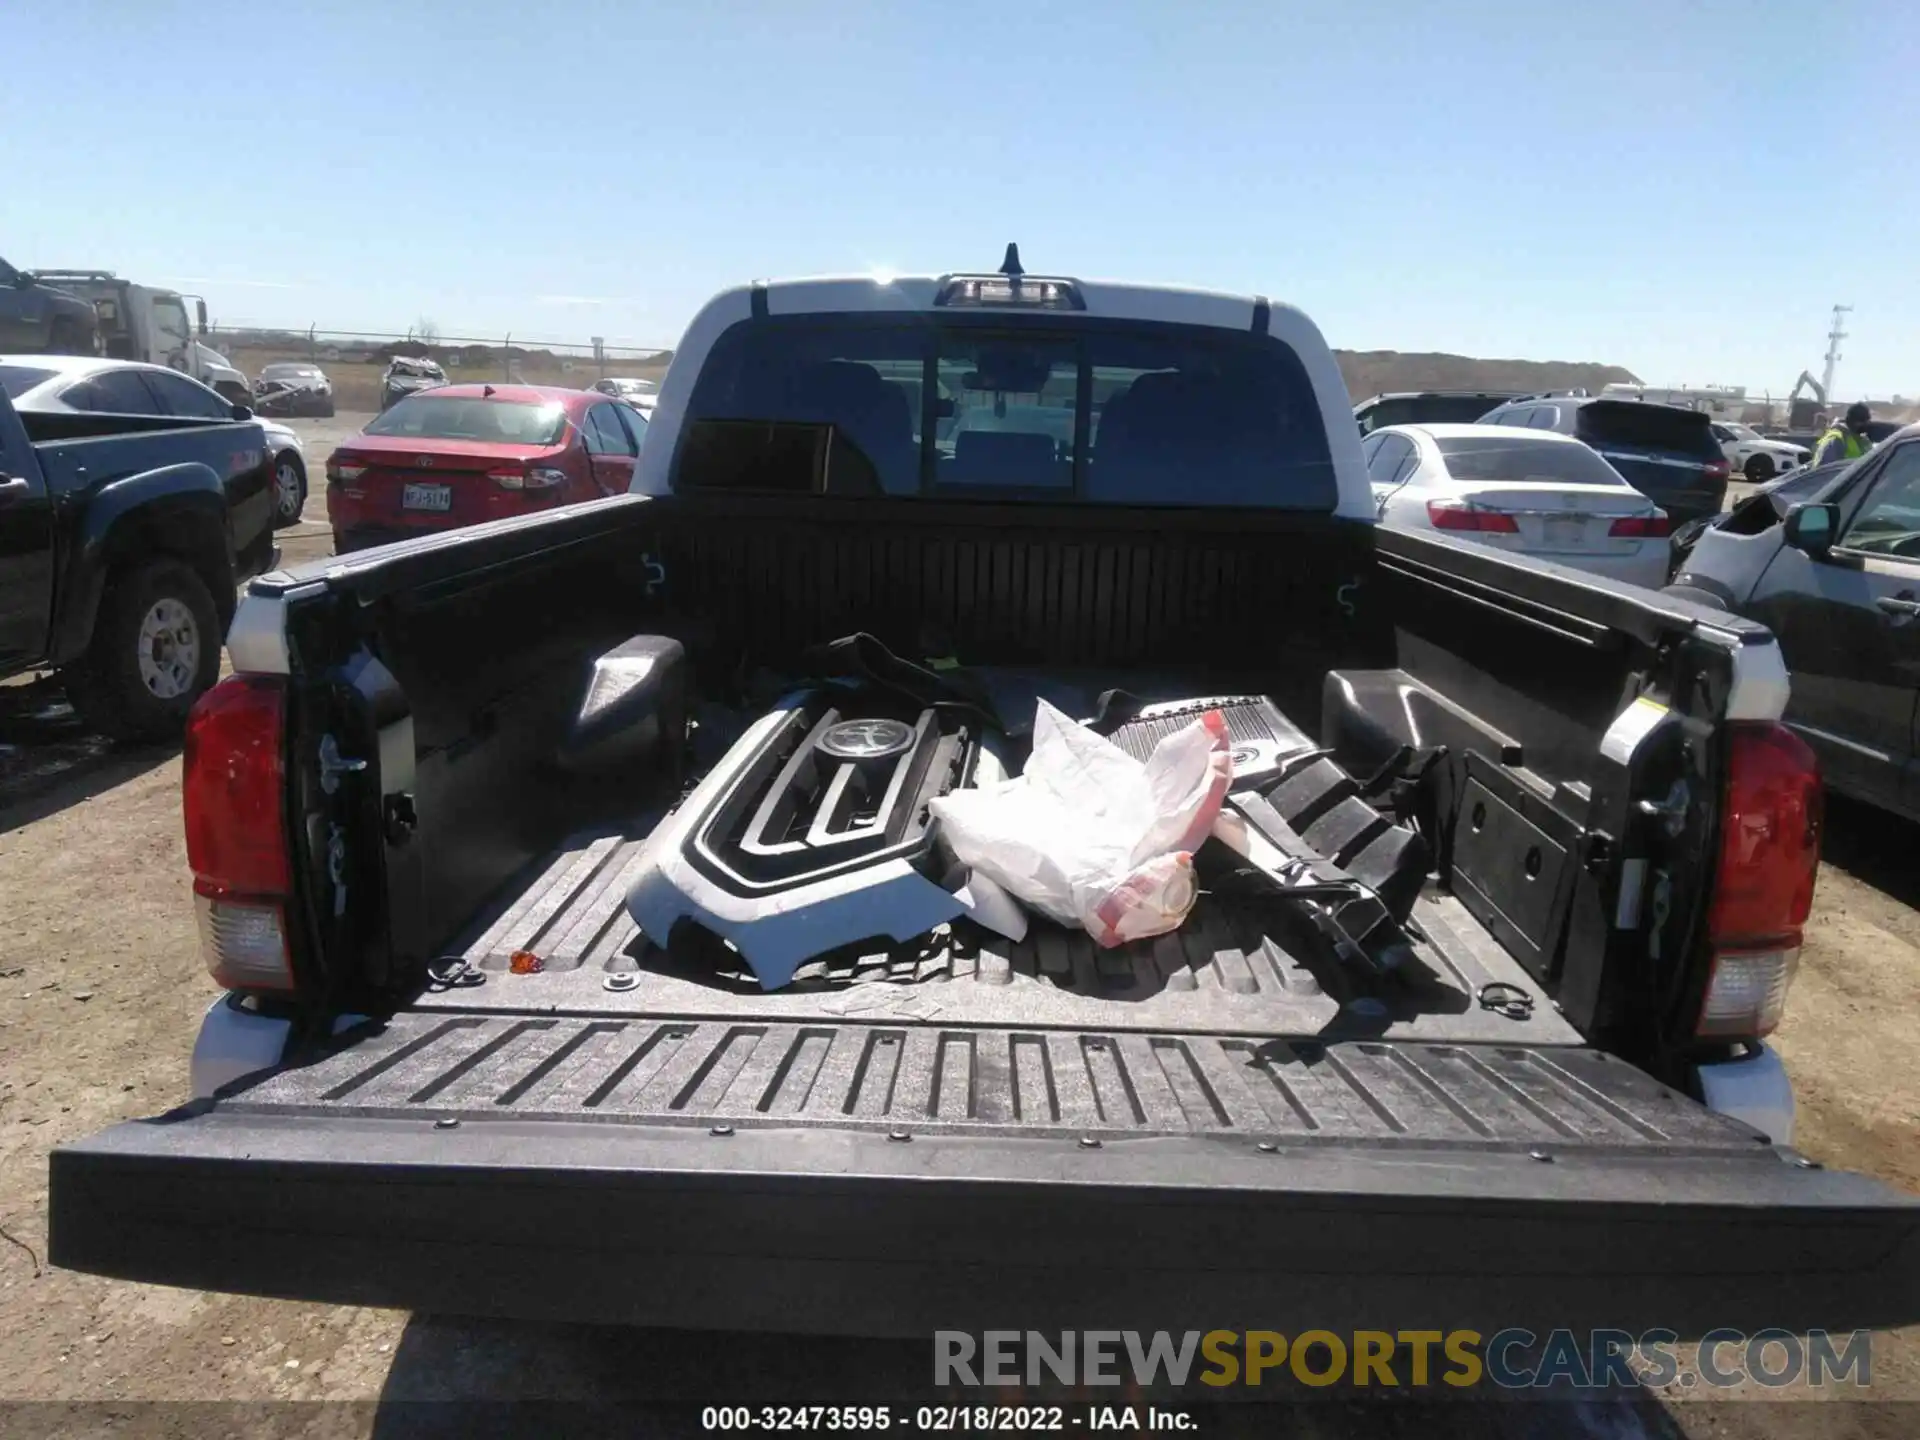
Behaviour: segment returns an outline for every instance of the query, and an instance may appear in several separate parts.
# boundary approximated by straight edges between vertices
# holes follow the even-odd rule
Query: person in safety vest
[[[1852,460],[1868,452],[1873,445],[1864,432],[1871,418],[1869,407],[1863,402],[1856,402],[1848,407],[1842,423],[1826,430],[1817,440],[1808,468],[1844,460]]]

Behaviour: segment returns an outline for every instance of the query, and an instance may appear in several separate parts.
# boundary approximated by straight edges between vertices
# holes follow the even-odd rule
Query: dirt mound
[[[1595,394],[1607,383],[1639,383],[1636,376],[1625,368],[1603,364],[1502,359],[1479,359],[1446,353],[1356,352],[1342,350],[1334,352],[1350,394],[1356,403],[1377,394],[1435,389],[1540,391],[1583,388]]]

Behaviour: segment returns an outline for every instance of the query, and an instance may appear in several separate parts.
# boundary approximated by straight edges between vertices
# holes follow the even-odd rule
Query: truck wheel
[[[179,738],[192,705],[218,679],[221,642],[218,615],[212,598],[201,578],[184,562],[158,559],[114,578],[103,598],[88,652],[66,676],[71,701],[87,725],[115,740],[170,740]]]
[[[1775,471],[1775,464],[1771,457],[1763,454],[1755,454],[1748,459],[1743,468],[1748,481],[1755,484],[1764,484],[1773,478]]]
[[[304,467],[298,455],[291,450],[276,456],[274,474],[276,516],[276,529],[298,523],[307,497],[307,479]]]
[[[81,327],[73,320],[66,318],[56,318],[50,328],[49,341],[49,353],[68,355],[83,355],[89,353],[91,348],[87,343]]]

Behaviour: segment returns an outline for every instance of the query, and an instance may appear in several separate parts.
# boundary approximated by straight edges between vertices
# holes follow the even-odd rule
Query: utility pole
[[[1825,359],[1823,378],[1823,393],[1828,403],[1832,403],[1834,399],[1833,389],[1835,368],[1840,356],[1839,343],[1848,337],[1848,333],[1842,329],[1842,315],[1852,312],[1853,306],[1836,304],[1832,310],[1832,325],[1828,336],[1829,344]]]

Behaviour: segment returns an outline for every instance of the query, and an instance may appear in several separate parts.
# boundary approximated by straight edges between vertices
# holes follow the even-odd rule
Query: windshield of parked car
[[[316,366],[293,363],[273,363],[264,367],[260,373],[262,378],[287,379],[316,379],[321,377],[321,372]]]
[[[17,399],[31,389],[54,377],[57,371],[20,366],[0,366],[0,389],[11,399]]]
[[[1093,324],[1055,313],[1042,321],[1001,317],[803,317],[735,326],[716,343],[690,401],[688,428],[674,459],[676,488],[725,488],[1002,499],[1068,499],[1091,503],[1333,510],[1337,487],[1317,398],[1299,357],[1280,340],[1247,332],[1166,324]]]
[[[562,405],[468,397],[422,395],[399,401],[365,426],[365,434],[426,439],[456,439],[530,445],[554,444],[564,432],[566,417]]]
[[[1820,499],[1842,475],[1850,470],[1854,462],[1849,459],[1801,471],[1765,486],[1762,492],[1770,498],[1777,513],[1783,516],[1790,505]]]
[[[1451,476],[1457,480],[1507,482],[1539,481],[1558,484],[1595,485],[1628,488],[1625,479],[1599,455],[1584,445],[1505,436],[1442,437],[1435,440]]]

